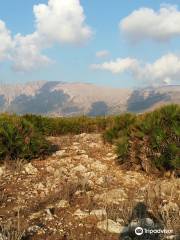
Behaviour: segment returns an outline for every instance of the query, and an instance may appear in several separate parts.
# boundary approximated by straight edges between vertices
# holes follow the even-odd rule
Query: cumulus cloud
[[[120,58],[114,61],[107,62],[100,64],[95,64],[91,65],[91,69],[107,70],[113,73],[114,74],[119,74],[121,73],[128,72],[137,80],[139,80],[147,83],[150,84],[150,83],[155,84],[160,84],[164,83],[168,84],[174,81],[176,81],[180,79],[180,56],[175,55],[175,54],[170,53],[168,54],[163,56],[152,63],[142,63],[142,62],[132,58],[126,58],[124,59]]]
[[[44,36],[52,42],[77,43],[81,42],[90,38],[92,34],[92,32],[89,26],[85,24],[85,17],[84,12],[79,0],[49,0],[48,4],[40,4],[34,6],[34,12],[36,20],[37,30],[40,34]]]
[[[112,72],[113,74],[122,73],[128,70],[135,68],[137,64],[137,60],[135,59],[127,58],[121,59],[123,58],[119,58],[114,61],[106,62],[105,62],[101,64],[95,64],[91,65],[91,67],[92,69],[107,70]]]
[[[12,40],[10,31],[7,28],[4,22],[0,20],[0,44],[1,42],[0,47],[0,60],[2,60],[10,58],[10,51],[13,47],[14,43],[13,45],[13,40]]]
[[[135,72],[135,76],[142,80],[151,81],[155,83],[158,82],[163,83],[170,83],[172,82],[180,79],[180,56],[175,55],[171,53],[168,54],[163,56],[155,61],[154,63],[150,64],[149,63],[144,66],[139,67]]]
[[[110,54],[108,50],[102,50],[97,52],[96,53],[96,57],[99,58],[103,58],[109,56],[109,54]]]
[[[12,55],[13,67],[14,70],[23,72],[24,71],[28,71],[33,69],[37,69],[44,66],[48,65],[53,62],[46,56],[41,53],[41,48],[42,50],[43,43],[36,32],[34,34],[28,35],[27,36],[17,35],[14,40],[15,43],[15,47]]]
[[[168,5],[162,5],[159,11],[154,11],[153,9],[149,8],[141,8],[138,10],[133,11],[132,13],[121,21],[119,25],[120,29],[125,35],[129,41],[134,42],[136,42],[144,40],[149,39],[157,41],[166,41],[170,40],[175,37],[180,36],[180,10],[179,12],[176,6]]]
[[[0,21],[0,60],[8,59],[13,62],[13,69],[17,71],[27,71],[51,64],[50,63],[54,62],[46,56],[42,54],[43,50],[52,46],[57,43],[59,44],[63,43],[72,44],[82,43],[90,38],[92,34],[92,30],[85,22],[85,15],[82,7],[79,0],[49,0],[47,4],[41,4],[35,5],[33,9],[35,17],[35,30],[32,34],[24,35],[18,34],[14,36],[11,36],[10,31],[6,27],[4,22]]]

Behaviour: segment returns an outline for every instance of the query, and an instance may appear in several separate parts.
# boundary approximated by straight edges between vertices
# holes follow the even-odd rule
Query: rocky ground
[[[10,239],[17,240],[24,239],[41,240],[80,240],[94,240],[137,239],[130,234],[138,226],[143,224],[148,228],[154,229],[158,226],[172,231],[171,233],[161,236],[156,234],[154,238],[143,238],[146,239],[178,239],[178,231],[180,228],[180,179],[170,178],[158,178],[155,176],[149,176],[142,172],[122,170],[117,160],[117,156],[114,153],[114,147],[103,142],[100,134],[80,134],[82,135],[54,137],[49,138],[51,141],[59,146],[59,150],[51,156],[44,159],[34,160],[30,163],[17,162],[16,167],[4,166],[0,166],[0,240]]]

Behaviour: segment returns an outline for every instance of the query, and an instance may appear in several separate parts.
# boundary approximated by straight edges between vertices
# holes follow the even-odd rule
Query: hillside
[[[153,228],[151,224],[155,224],[156,228],[160,228],[161,224],[165,224],[166,228],[172,230],[167,239],[180,239],[172,236],[178,234],[179,224],[179,205],[180,179],[172,179],[160,178],[158,179],[154,176],[149,176],[142,172],[122,170],[117,161],[117,156],[114,152],[113,146],[108,143],[104,144],[100,134],[84,134],[79,135],[55,137],[48,138],[52,142],[58,144],[60,150],[56,151],[53,156],[44,158],[40,160],[33,160],[31,163],[19,164],[17,170],[10,168],[0,168],[0,182],[1,190],[0,199],[1,205],[0,209],[1,225],[4,233],[10,232],[12,236],[14,230],[16,235],[24,232],[25,239],[34,240],[93,240],[123,240],[134,231],[134,227],[138,225],[136,209],[143,207],[143,201],[147,207],[147,212],[141,216],[142,221],[146,221],[147,227]],[[156,234],[153,239],[159,239]]]
[[[92,84],[82,83],[47,82],[40,81],[38,82],[32,82],[24,84],[8,85],[0,85],[0,112],[14,112],[20,114],[31,113],[58,116],[65,116],[80,115],[84,114],[93,116],[100,115],[116,114],[127,111],[134,112],[142,112],[151,110],[159,106],[170,103],[180,103],[180,86],[170,86],[154,88],[149,88],[134,90],[97,86]]]
[[[148,113],[135,115],[127,113],[118,116],[94,118],[90,117],[56,118],[31,115],[20,116],[4,114],[0,115],[0,239],[5,240],[94,240],[169,240],[179,240],[180,232],[179,212],[180,208],[180,144],[180,105],[169,105]],[[153,231],[152,235],[146,232],[139,238],[134,232],[137,227]],[[156,232],[166,230],[161,234]]]

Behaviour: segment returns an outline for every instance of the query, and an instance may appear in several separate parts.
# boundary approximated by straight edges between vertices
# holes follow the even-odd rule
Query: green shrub
[[[55,136],[67,134],[79,134],[84,132],[88,133],[93,132],[99,132],[105,130],[108,124],[112,121],[112,117],[88,117],[84,116],[76,117],[49,117],[33,115],[28,114],[28,115],[23,116],[23,118],[29,121],[41,132],[46,135],[50,136]]]
[[[132,114],[128,113],[124,114],[123,115],[114,117],[114,119],[110,121],[112,122],[111,127],[106,130],[103,135],[104,139],[109,142],[113,143],[113,141],[119,138],[119,137],[128,135],[130,131],[131,127],[135,122],[136,120],[136,116]]]
[[[130,152],[134,151],[136,158],[139,159],[139,149],[145,146],[149,149],[148,153],[145,153],[153,165],[157,168],[161,170],[177,169],[180,168],[180,105],[168,105],[149,113],[143,114],[136,117],[132,115],[126,114],[119,117],[110,128],[105,131],[104,136],[105,140],[112,142],[117,145],[117,152],[120,158],[125,161],[129,161],[130,157]],[[132,148],[130,147],[130,143],[134,143],[133,142],[137,144]]]
[[[39,156],[42,154],[48,153],[49,150],[50,152],[50,145],[46,139],[35,129],[31,123],[24,119],[15,115],[10,115],[2,114],[4,115],[0,115],[0,159],[8,159],[12,160],[17,159],[31,159]]]

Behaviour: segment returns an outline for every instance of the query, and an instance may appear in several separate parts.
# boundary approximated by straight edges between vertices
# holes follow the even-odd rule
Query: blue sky
[[[33,81],[40,80],[59,81],[89,82],[101,85],[108,85],[116,87],[134,87],[142,85],[150,85],[158,82],[160,84],[179,84],[180,68],[180,46],[179,42],[180,34],[180,10],[178,7],[178,1],[163,2],[158,0],[146,1],[138,0],[134,1],[130,0],[114,0],[110,1],[98,0],[58,0],[30,0],[26,1],[22,0],[1,0],[0,7],[0,20],[6,25],[0,33],[0,39],[3,31],[7,30],[11,40],[11,47],[0,49],[0,81],[5,83]],[[66,14],[67,10],[62,7],[65,1],[69,2],[69,8],[77,9],[73,13],[74,18],[70,21],[76,21],[81,14],[80,7],[84,10],[83,14],[84,19],[81,21],[76,29],[69,28],[73,33],[73,39],[69,37],[64,40],[64,33],[57,34],[61,31],[61,11]],[[54,7],[58,16],[54,28],[57,32],[56,37],[53,33],[47,26],[49,22],[43,11],[40,17],[36,16],[33,11],[33,6],[43,4],[46,8],[50,8],[49,1]],[[33,55],[33,64],[28,62],[29,50],[28,43],[37,49],[38,55]],[[38,37],[33,38],[30,43],[23,39],[36,32]],[[103,51],[105,57],[97,57],[96,54]],[[64,25],[68,24],[68,18],[62,20]],[[147,16],[141,9],[148,9]],[[162,12],[166,11],[167,16],[165,20]],[[16,34],[20,34],[20,38],[16,39]],[[90,31],[83,35],[85,29]],[[52,8],[50,14],[54,14]],[[164,20],[168,22],[163,25]],[[123,25],[119,26],[123,20]],[[4,39],[1,44],[5,44]],[[149,23],[148,19],[152,19]],[[174,69],[174,65],[178,66]],[[131,16],[136,11],[135,15]]]

